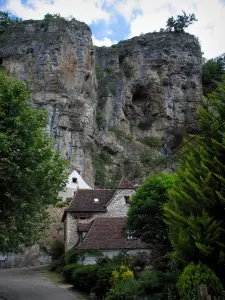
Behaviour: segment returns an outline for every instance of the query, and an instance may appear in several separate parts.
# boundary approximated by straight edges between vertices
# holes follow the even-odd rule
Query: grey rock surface
[[[25,21],[9,28],[4,32],[0,34],[0,55],[2,66],[9,75],[16,77],[27,82],[30,90],[31,100],[37,108],[47,109],[49,122],[48,130],[55,140],[56,148],[60,150],[69,162],[71,169],[76,167],[90,185],[94,185],[94,174],[103,179],[98,181],[98,185],[104,185],[119,178],[124,173],[131,179],[148,176],[152,165],[163,155],[167,154],[181,143],[182,137],[195,131],[196,110],[202,99],[201,71],[202,57],[199,41],[192,35],[185,33],[151,33],[125,41],[111,47],[94,47],[92,43],[92,35],[90,29],[86,24],[75,20],[67,21],[60,18],[52,21]],[[143,138],[156,137],[162,139],[163,145],[160,150],[143,144]]]

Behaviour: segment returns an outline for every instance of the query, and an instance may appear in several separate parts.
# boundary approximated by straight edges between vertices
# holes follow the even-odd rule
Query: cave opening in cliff
[[[0,57],[0,65],[4,64],[3,63],[3,59],[4,58]]]
[[[146,86],[137,86],[133,94],[132,102],[147,102],[149,98],[149,94],[148,89]]]

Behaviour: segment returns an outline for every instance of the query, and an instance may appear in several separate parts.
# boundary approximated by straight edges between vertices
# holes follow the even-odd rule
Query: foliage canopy
[[[185,28],[186,28],[190,25],[194,23],[193,22],[197,21],[195,14],[191,14],[187,15],[183,10],[183,15],[178,15],[176,19],[173,17],[171,17],[167,20],[166,31],[172,32],[170,31],[179,32],[184,32]]]
[[[59,153],[54,150],[54,143],[45,130],[47,123],[47,115],[45,111],[33,108],[28,100],[29,94],[25,84],[15,79],[7,77],[4,73],[0,72],[0,181],[0,252],[12,250],[16,251],[21,244],[27,246],[36,242],[41,235],[45,227],[47,219],[46,206],[49,204],[53,204],[57,201],[58,193],[64,185],[67,176],[66,171],[66,163],[61,157]]]
[[[170,243],[168,239],[168,230],[166,224],[162,221],[163,213],[163,207],[164,203],[168,200],[168,190],[172,187],[176,177],[176,175],[169,174],[165,173],[161,173],[156,175],[151,176],[136,192],[132,197],[128,213],[127,224],[128,229],[132,232],[134,232],[134,236],[141,237],[144,241],[152,243],[154,242],[159,247],[164,246],[165,253],[168,250]]]
[[[166,223],[169,225],[169,234],[173,249],[173,259],[181,270],[190,262],[194,262],[196,264],[200,261],[213,270],[223,283],[224,281],[224,270],[225,226],[225,123],[225,77],[223,77],[223,82],[219,84],[217,90],[210,95],[204,106],[199,109],[199,130],[203,134],[196,136],[193,143],[187,143],[183,150],[184,160],[180,161],[180,165],[178,171],[178,178],[177,182],[169,192],[169,202],[164,206]]]

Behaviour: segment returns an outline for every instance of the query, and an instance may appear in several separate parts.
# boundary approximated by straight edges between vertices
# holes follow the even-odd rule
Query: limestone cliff
[[[194,122],[196,109],[202,98],[201,71],[201,51],[198,41],[194,36],[184,33],[151,33],[125,41],[111,47],[93,47],[90,28],[86,24],[73,20],[69,21],[59,18],[54,20],[26,21],[10,27],[0,34],[0,63],[5,71],[9,74],[27,82],[31,93],[31,100],[37,108],[47,109],[49,118],[48,130],[55,140],[56,148],[60,150],[67,159],[71,166],[80,170],[89,184],[93,185],[95,176],[97,186],[108,186],[111,181],[125,173],[131,178],[144,177],[148,174],[149,170],[162,156],[178,146],[181,141],[182,136],[194,130],[195,126]]]

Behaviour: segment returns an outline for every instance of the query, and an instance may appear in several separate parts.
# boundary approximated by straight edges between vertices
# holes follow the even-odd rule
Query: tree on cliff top
[[[10,16],[8,12],[6,12],[0,11],[0,32],[4,31],[8,26],[15,24],[22,21],[22,19],[19,19],[17,18],[13,20]]]
[[[171,31],[178,32],[184,32],[185,28],[186,28],[190,25],[194,23],[193,22],[197,21],[195,14],[191,14],[187,15],[183,10],[183,15],[178,15],[176,19],[173,18],[175,17],[171,17],[167,20],[166,31],[171,32]]]
[[[66,175],[66,163],[61,157],[59,153],[54,151],[54,145],[52,140],[45,130],[47,122],[47,115],[45,111],[33,108],[29,102],[29,94],[24,83],[12,78],[7,77],[4,73],[0,72],[0,176],[0,252],[12,250],[16,251],[20,245],[29,245],[35,243],[41,235],[46,223],[46,205],[55,203],[58,197],[58,193],[62,188],[65,183]]]
[[[173,249],[172,258],[182,270],[188,263],[193,262],[197,264],[200,261],[212,269],[224,284],[225,282],[224,270],[225,260],[225,76],[223,76],[223,82],[221,82],[215,92],[210,95],[204,107],[201,107],[199,111],[199,128],[202,134],[195,137],[193,144],[188,142],[183,151],[185,159],[181,161],[177,174],[178,178],[177,182],[169,192],[169,200],[165,207],[165,215],[166,221],[169,226],[169,234]]]

